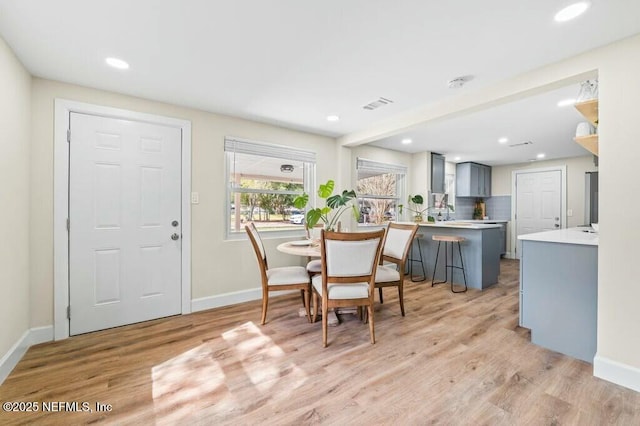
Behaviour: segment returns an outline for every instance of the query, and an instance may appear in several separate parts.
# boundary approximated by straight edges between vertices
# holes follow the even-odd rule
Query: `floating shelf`
[[[593,134],[595,135],[590,135],[578,137],[574,138],[575,142],[576,142],[593,154],[598,156],[598,134]]]
[[[595,99],[577,103],[573,106],[594,126],[597,127],[599,121],[598,116],[598,99]],[[598,143],[599,145],[598,134],[591,135],[583,136],[574,138],[575,142],[576,142],[593,154],[599,156]]]
[[[594,99],[586,101],[577,103],[576,102],[575,107],[592,125],[597,127],[598,123],[598,99]]]

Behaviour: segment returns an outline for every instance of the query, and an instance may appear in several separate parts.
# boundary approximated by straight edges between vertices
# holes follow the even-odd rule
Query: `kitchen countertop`
[[[498,224],[475,223],[468,221],[442,221],[438,222],[425,222],[419,223],[420,227],[448,228],[468,229],[475,230],[490,229],[495,228],[499,228],[502,226]],[[399,223],[408,224],[412,224],[415,222],[396,222]]]
[[[454,220],[457,222],[482,223],[487,223],[491,224],[500,223],[507,223],[510,221],[508,220],[494,220],[490,219],[482,220],[471,220],[459,219]]]
[[[569,228],[522,235],[518,236],[518,240],[529,241],[550,242],[555,243],[573,244],[598,246],[599,240],[599,234],[594,232],[585,232],[586,230],[593,231],[591,227],[578,227],[576,228]]]

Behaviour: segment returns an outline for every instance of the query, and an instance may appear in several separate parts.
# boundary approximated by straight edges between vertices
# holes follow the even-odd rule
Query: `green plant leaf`
[[[344,190],[341,195],[334,195],[328,198],[326,204],[330,207],[334,209],[339,207],[346,206],[348,202],[356,197],[355,190],[348,191]]]
[[[325,199],[329,198],[333,192],[335,186],[335,182],[332,180],[328,180],[326,184],[323,184],[319,185],[318,194],[319,197]]]
[[[309,200],[309,195],[305,193],[303,193],[303,194],[297,197],[293,200],[293,205],[298,209],[304,209],[306,206]]]
[[[306,217],[307,227],[312,228],[318,223],[322,216],[322,211],[320,208],[316,208],[308,211]]]
[[[422,196],[418,194],[419,195],[416,195],[411,198],[410,197],[411,201],[412,202],[418,205],[422,205],[424,201],[423,197]]]

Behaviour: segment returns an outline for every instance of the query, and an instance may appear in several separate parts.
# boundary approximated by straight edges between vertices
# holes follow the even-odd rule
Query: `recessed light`
[[[579,16],[585,12],[589,8],[590,4],[588,1],[582,1],[570,5],[557,12],[553,19],[557,22],[565,22],[573,19]]]
[[[327,121],[334,122],[336,122],[340,120],[339,116],[335,115],[330,115],[326,117]]]
[[[454,161],[460,161],[461,159],[462,158],[458,156],[454,158]]]
[[[411,144],[412,143],[412,139],[406,138],[402,140],[402,144],[407,145],[407,144]]]
[[[537,153],[537,158],[540,159],[541,159],[545,158],[545,154],[543,153],[539,153],[538,155]]]
[[[129,64],[125,61],[121,59],[112,57],[105,58],[105,62],[110,66],[117,69],[124,70],[128,69],[129,68]]]
[[[498,142],[502,144],[504,144],[508,142],[508,138],[504,137],[502,137],[498,139]]]
[[[576,101],[574,98],[569,98],[571,99],[565,99],[558,102],[557,105],[559,107],[565,107],[569,106],[574,105]]]

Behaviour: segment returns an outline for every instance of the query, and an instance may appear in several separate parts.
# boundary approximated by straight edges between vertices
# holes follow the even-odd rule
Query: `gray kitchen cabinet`
[[[445,156],[435,153],[431,153],[431,193],[445,193]]]
[[[471,162],[458,163],[456,167],[456,197],[491,197],[491,167],[482,164]]]

